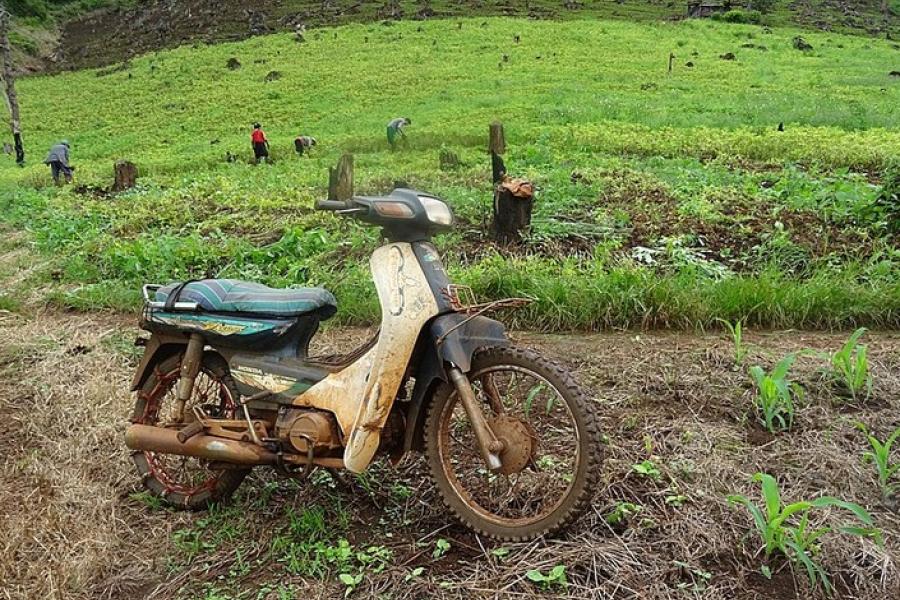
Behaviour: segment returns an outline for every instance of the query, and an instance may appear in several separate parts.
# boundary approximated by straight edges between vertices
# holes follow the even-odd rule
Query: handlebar
[[[328,200],[318,200],[315,205],[315,210],[334,211],[344,210],[352,208],[352,203],[348,202]]]

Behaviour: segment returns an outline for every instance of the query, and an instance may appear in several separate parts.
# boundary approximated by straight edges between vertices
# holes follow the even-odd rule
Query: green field
[[[327,170],[344,150],[355,153],[357,192],[379,194],[400,180],[445,197],[462,222],[457,231],[438,240],[455,276],[485,297],[529,294],[539,301],[515,315],[515,325],[544,329],[631,326],[703,327],[722,317],[775,327],[900,326],[900,253],[897,235],[900,140],[900,80],[889,75],[900,57],[896,43],[869,38],[697,21],[649,24],[595,21],[480,19],[360,25],[313,31],[302,45],[285,33],[217,46],[184,47],[135,59],[123,68],[28,78],[19,82],[29,166],[18,170],[7,156],[0,167],[0,221],[28,230],[37,250],[51,261],[22,284],[45,289],[48,300],[71,308],[135,307],[139,283],[211,275],[258,279],[274,285],[316,284],[335,290],[345,323],[377,321],[378,309],[365,265],[378,233],[310,210],[327,183]],[[491,190],[485,149],[488,124],[497,118],[505,122],[510,172],[533,179],[538,190],[533,234],[523,249],[496,248],[487,238]],[[52,141],[70,139],[78,188],[53,188],[41,158]],[[141,170],[140,189],[114,197],[95,192],[110,183],[113,160],[133,159]],[[275,165],[250,166],[249,127],[260,119],[272,142]],[[384,140],[384,123],[398,114],[413,118],[407,146],[390,153]],[[291,139],[300,133],[317,136],[320,144],[310,160],[293,157]],[[440,151],[454,150],[464,162],[459,169],[440,170]],[[802,53],[791,44],[801,34],[814,48]],[[239,58],[241,69],[225,68],[230,57]],[[676,56],[672,73],[666,73],[669,52]],[[274,70],[281,78],[263,81]]]

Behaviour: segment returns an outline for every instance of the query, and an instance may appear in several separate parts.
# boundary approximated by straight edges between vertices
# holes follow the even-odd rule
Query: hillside
[[[688,2],[681,0],[390,0],[375,2],[361,2],[357,0],[258,0],[254,2],[219,2],[211,0],[150,0],[143,2],[128,0],[15,0],[9,4],[15,13],[27,17],[20,26],[14,41],[23,51],[18,61],[26,68],[48,67],[54,70],[104,66],[148,52],[194,42],[209,43],[237,40],[278,31],[291,30],[299,24],[310,28],[356,23],[492,16],[510,16],[552,20],[596,18],[644,22],[672,21],[686,18]],[[736,8],[749,7],[763,10],[762,23],[772,26],[799,26],[812,29],[893,38],[900,36],[900,7],[897,0],[744,0],[739,2],[727,0],[725,4]],[[58,47],[51,41],[57,37]]]
[[[32,158],[26,170],[15,169],[7,158],[0,172],[5,189],[1,218],[31,231],[39,249],[54,256],[51,299],[64,305],[134,307],[139,283],[212,274],[260,279],[271,284],[322,283],[336,291],[345,321],[368,323],[378,317],[364,262],[378,233],[312,212],[312,201],[324,193],[328,168],[344,150],[356,154],[358,192],[383,193],[400,180],[446,197],[462,222],[459,230],[438,240],[456,275],[485,296],[528,294],[540,300],[516,316],[518,324],[546,329],[630,326],[694,327],[739,317],[762,325],[801,327],[897,326],[900,316],[896,222],[896,170],[890,169],[900,147],[896,45],[883,40],[697,21],[643,25],[620,22],[475,19],[355,26],[314,32],[301,44],[285,33],[217,46],[187,47],[147,56],[116,68],[21,80],[24,126]],[[487,237],[490,185],[484,148],[488,123],[497,118],[506,123],[510,170],[536,181],[539,198],[532,237],[523,249],[496,248]],[[72,142],[78,186],[54,189],[40,160],[43,149],[64,136]],[[121,157],[136,161],[142,174],[140,189],[115,198],[104,195],[113,162]],[[260,119],[272,140],[275,165],[247,165],[249,125]],[[409,145],[390,153],[383,138],[386,121],[399,114],[413,117]],[[302,132],[320,140],[311,160],[293,157],[291,139]],[[462,167],[441,170],[437,156],[443,148],[459,153]],[[814,50],[797,50],[792,39],[802,34]],[[669,52],[676,55],[672,74],[666,73]],[[225,65],[233,57],[242,65],[233,71]]]

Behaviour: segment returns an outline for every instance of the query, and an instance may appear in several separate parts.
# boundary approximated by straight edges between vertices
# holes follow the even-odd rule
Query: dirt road
[[[860,420],[883,436],[900,425],[900,332],[867,334],[874,378],[873,396],[858,406],[838,399],[818,371],[824,361],[813,357],[801,358],[792,373],[807,391],[793,432],[772,436],[758,429],[750,412],[752,390],[744,370],[733,366],[730,342],[720,335],[627,332],[596,335],[517,335],[521,341],[564,359],[594,392],[609,441],[603,479],[592,511],[561,539],[497,547],[449,522],[418,458],[407,459],[396,471],[383,463],[345,486],[324,474],[303,488],[258,469],[244,485],[235,503],[211,515],[168,512],[142,495],[121,437],[132,400],[126,389],[136,356],[133,316],[43,313],[27,316],[0,311],[0,457],[0,598],[279,598],[283,594],[342,598],[345,589],[328,563],[318,576],[301,575],[318,555],[305,546],[299,522],[315,507],[353,548],[384,547],[391,557],[382,571],[367,570],[353,597],[514,597],[549,594],[572,597],[657,598],[809,598],[805,573],[772,559],[773,581],[758,574],[763,560],[746,511],[728,505],[724,495],[737,492],[760,498],[749,477],[758,470],[775,474],[788,501],[833,494],[868,507],[884,534],[885,548],[856,537],[827,535],[818,558],[830,574],[840,598],[896,597],[900,592],[900,515],[880,498],[873,468],[861,461],[867,442],[854,426]],[[751,334],[749,362],[770,366],[784,353],[804,348],[835,349],[847,334],[780,332]],[[565,565],[568,584],[535,585],[525,575],[530,568],[548,572],[554,565]],[[334,330],[321,336],[325,343],[360,339],[359,330]],[[660,475],[642,476],[632,466],[649,459]],[[433,558],[439,537],[451,545],[443,556]],[[844,515],[825,510],[820,517],[837,523]],[[297,547],[304,562],[290,562]]]

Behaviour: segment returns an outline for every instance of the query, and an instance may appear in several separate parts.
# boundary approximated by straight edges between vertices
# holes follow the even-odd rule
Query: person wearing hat
[[[305,151],[307,151],[317,144],[316,139],[310,136],[304,136],[302,135],[295,138],[294,142],[295,150],[299,157],[303,155]]]
[[[403,129],[406,126],[411,124],[411,119],[404,117],[399,117],[391,120],[387,125],[387,139],[391,149],[395,148],[398,137],[406,139]]]
[[[69,149],[70,145],[67,140],[62,140],[57,144],[52,146],[44,162],[46,164],[50,166],[52,178],[57,185],[60,183],[60,174],[64,175],[66,183],[71,183],[73,167],[69,166]]]
[[[251,140],[255,158],[257,164],[261,161],[265,162],[267,159],[269,154],[268,149],[268,141],[265,134],[261,128],[261,124],[258,122],[253,124],[253,130],[251,134]]]

